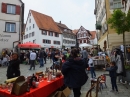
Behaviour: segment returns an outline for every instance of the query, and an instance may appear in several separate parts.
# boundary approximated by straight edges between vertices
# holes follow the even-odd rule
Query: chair
[[[103,90],[103,83],[107,89],[106,80],[106,76],[104,74],[102,75],[101,76],[100,86]]]
[[[86,97],[98,97],[98,93],[100,89],[101,90],[99,85],[100,83],[101,77],[100,76],[96,79],[98,80],[92,80],[91,83],[91,87],[88,91],[86,95]],[[94,90],[95,88],[95,92],[91,90]]]

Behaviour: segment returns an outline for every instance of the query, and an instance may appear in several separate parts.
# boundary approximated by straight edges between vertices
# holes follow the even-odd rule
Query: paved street
[[[107,77],[107,88],[105,88],[100,92],[99,90],[99,96],[97,97],[130,97],[130,90],[130,86],[128,86],[129,89],[125,89],[127,88],[123,85],[119,83],[118,84],[119,94],[118,94],[111,92],[110,93],[111,88],[110,79],[108,75]],[[21,75],[27,76],[27,75],[35,73],[37,71],[42,71],[40,70],[45,71],[46,66],[47,67],[50,67],[52,63],[50,65],[50,63],[48,60],[46,65],[45,63],[45,66],[43,68],[39,68],[39,65],[36,65],[36,70],[31,70],[31,71],[27,69],[29,69],[29,65],[20,64],[22,65],[20,65],[21,71]],[[6,79],[6,73],[7,67],[0,67],[0,83],[3,83]],[[87,82],[82,88],[82,93],[81,97],[85,97],[85,95],[89,89],[90,87],[90,78],[89,78]],[[109,72],[101,71],[96,71],[97,76],[98,76],[105,73],[105,74]],[[72,94],[68,97],[73,97],[73,93],[70,93]],[[90,74],[88,75],[90,76]]]

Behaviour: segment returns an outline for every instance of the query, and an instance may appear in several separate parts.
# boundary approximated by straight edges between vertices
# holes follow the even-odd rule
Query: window
[[[53,32],[49,32],[49,36],[53,36]]]
[[[47,44],[51,44],[51,40],[49,40],[43,39],[43,43]]]
[[[44,31],[43,29],[42,34],[43,35],[47,35],[47,31]]]
[[[80,43],[82,43],[82,40],[80,40]]]
[[[32,35],[32,33],[29,33],[29,37],[33,36]]]
[[[114,4],[114,8],[121,8],[121,2],[114,2],[116,3],[112,3]]]
[[[86,33],[84,33],[84,37],[86,37]]]
[[[84,40],[84,43],[86,43],[86,40]]]
[[[7,13],[12,14],[16,14],[16,6],[14,5],[7,5]]]
[[[54,41],[54,44],[59,45],[60,45],[60,41]]]
[[[30,25],[29,30],[31,30],[31,26]]]
[[[32,32],[32,38],[34,36],[34,32]]]
[[[24,34],[24,39],[26,39],[26,36]]]
[[[31,19],[29,19],[29,23],[31,23]]]
[[[59,37],[59,34],[57,33],[55,33],[55,37]]]
[[[33,29],[35,27],[34,23],[33,25]]]
[[[16,32],[16,24],[14,23],[6,23],[6,32]]]
[[[28,34],[27,33],[26,38],[28,38]]]
[[[32,41],[34,42],[32,43],[36,43],[36,39]]]
[[[121,0],[112,0],[108,1],[110,2],[110,9],[112,9],[115,8],[113,9],[119,8],[123,7],[122,6]]]

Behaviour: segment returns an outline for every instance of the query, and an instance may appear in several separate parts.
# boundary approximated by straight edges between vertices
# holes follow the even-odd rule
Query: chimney
[[[59,23],[61,24],[61,20]]]

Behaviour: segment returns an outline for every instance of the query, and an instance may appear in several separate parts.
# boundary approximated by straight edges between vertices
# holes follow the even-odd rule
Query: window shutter
[[[2,11],[1,9],[2,13],[6,13],[7,11],[7,4],[6,3],[2,3]]]
[[[50,32],[48,30],[48,34],[50,37]]]
[[[49,40],[49,44],[51,44],[51,40]]]
[[[16,14],[19,15],[20,15],[20,14],[21,10],[20,12],[21,7],[18,5],[16,5]]]
[[[60,42],[59,40],[59,44],[60,46]]]

